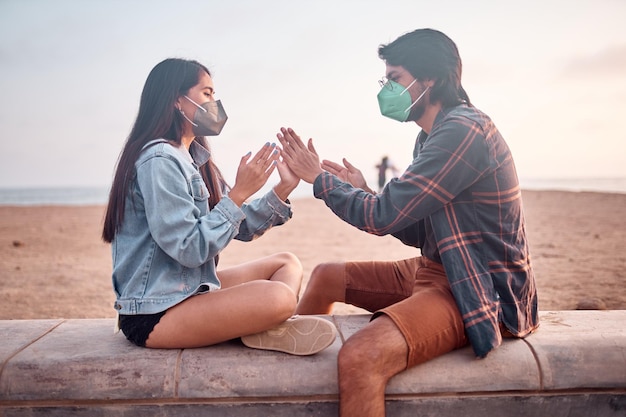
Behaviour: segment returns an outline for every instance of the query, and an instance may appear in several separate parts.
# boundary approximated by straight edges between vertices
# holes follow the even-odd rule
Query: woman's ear
[[[185,101],[185,97],[183,94],[182,96],[178,96],[174,105],[178,111],[182,112],[183,110],[183,104]]]

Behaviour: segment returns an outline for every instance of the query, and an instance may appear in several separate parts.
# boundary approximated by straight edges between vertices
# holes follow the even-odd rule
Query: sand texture
[[[69,318],[93,318],[114,317],[110,247],[99,239],[104,206],[46,206],[26,207],[0,206],[0,319]],[[540,310],[564,310],[582,308],[626,309],[626,194],[546,191],[524,191],[523,195],[532,257],[536,275]],[[269,231],[266,235],[253,242],[232,242],[221,256],[220,268],[281,251],[291,251],[299,257],[304,267],[304,286],[314,266],[324,261],[397,259],[419,255],[416,249],[405,246],[391,236],[377,237],[357,230],[335,217],[320,199],[306,198],[293,201],[294,217],[287,224]],[[339,314],[361,311],[345,305],[336,305],[334,312]]]

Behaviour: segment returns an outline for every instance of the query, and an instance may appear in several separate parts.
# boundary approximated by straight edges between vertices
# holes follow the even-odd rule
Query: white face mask
[[[188,118],[182,110],[179,110],[185,119],[191,123],[193,127],[193,133],[197,136],[214,136],[219,135],[228,118],[225,112],[220,100],[207,102],[201,105],[198,104],[185,95],[184,97],[197,107],[193,121]]]

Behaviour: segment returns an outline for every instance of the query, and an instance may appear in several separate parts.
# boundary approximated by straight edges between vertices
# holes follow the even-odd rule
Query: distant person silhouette
[[[388,169],[392,169],[392,174],[395,178],[398,174],[398,170],[389,159],[388,156],[383,156],[380,164],[376,165],[376,167],[378,170],[378,190],[381,191],[386,183],[386,174]]]

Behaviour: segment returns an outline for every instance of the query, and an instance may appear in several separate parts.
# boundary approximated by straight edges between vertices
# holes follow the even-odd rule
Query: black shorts
[[[166,311],[153,314],[127,315],[119,315],[119,322],[120,328],[128,340],[140,347],[145,347],[146,342],[150,334],[154,328]]]

